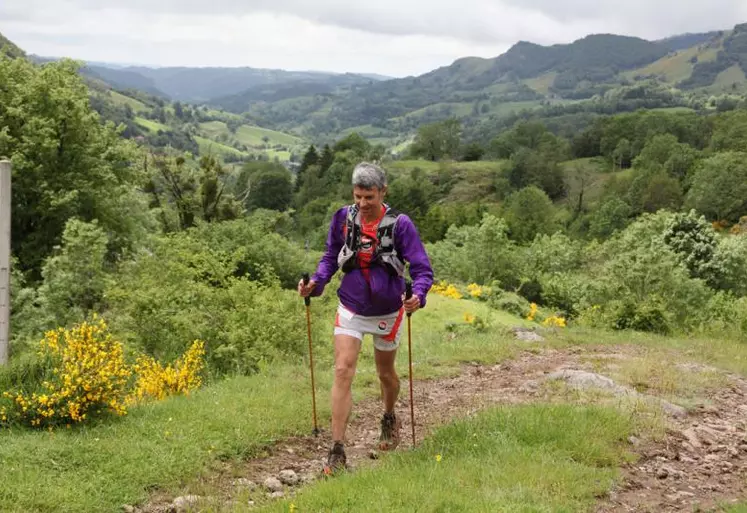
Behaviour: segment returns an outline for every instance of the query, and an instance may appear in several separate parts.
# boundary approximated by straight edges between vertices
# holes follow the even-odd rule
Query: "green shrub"
[[[278,257],[276,262],[254,261],[250,273],[237,277],[237,263],[250,254],[239,249],[230,253],[216,243],[211,245],[188,234],[179,234],[154,241],[149,252],[140,254],[135,260],[124,265],[117,284],[106,291],[111,307],[107,315],[113,331],[130,347],[162,360],[171,361],[184,352],[187,344],[196,339],[206,341],[208,369],[214,373],[251,373],[257,370],[261,362],[301,354],[306,335],[303,319],[303,303],[294,292],[282,290],[275,271],[284,261]],[[296,316],[300,322],[288,322],[289,316]],[[229,225],[221,228],[231,231],[231,223],[222,223]],[[270,233],[269,238],[274,239],[280,235]],[[300,269],[293,277],[297,283]]]
[[[219,223],[203,224],[185,233],[186,238],[197,242],[208,253],[216,256],[221,265],[226,266],[225,272],[236,277],[246,277],[253,280],[263,280],[268,270],[279,279],[282,287],[295,289],[301,274],[306,270],[305,265],[313,265],[312,255],[306,256],[301,246],[292,242],[285,236],[291,229],[291,221],[287,215],[268,211],[259,211],[247,218]]]
[[[519,256],[515,249],[515,245],[508,237],[508,228],[505,221],[487,213],[479,226],[463,226],[458,228],[453,226],[449,229],[444,240],[427,246],[436,275],[440,278],[467,283],[485,284],[496,280],[500,282],[504,288],[518,287],[521,274]]]
[[[551,235],[543,234],[536,237],[530,245],[522,250],[522,258],[527,274],[531,276],[538,276],[545,273],[559,273],[568,272],[579,268],[582,262],[581,244],[571,239],[565,234],[558,232]]]
[[[661,334],[666,334],[670,333],[671,329],[663,308],[654,302],[650,303],[636,304],[629,302],[625,302],[617,307],[612,325],[613,329],[620,330],[631,330]]]
[[[542,297],[544,305],[553,309],[561,311],[566,317],[572,318],[577,316],[584,305],[589,293],[589,278],[580,273],[547,273],[541,276],[540,281],[543,293]]]
[[[747,234],[739,235],[727,235],[719,240],[713,257],[714,265],[719,271],[716,285],[723,290],[730,291],[739,296],[747,296]]]
[[[681,260],[665,242],[662,235],[672,219],[672,213],[661,212],[654,215],[645,215],[623,232],[619,233],[596,250],[590,258],[594,263],[589,272],[597,277],[590,285],[585,305],[599,305],[610,314],[614,310],[611,305],[615,302],[626,305],[622,312],[627,312],[632,308],[637,312],[638,305],[650,304],[657,297],[657,305],[666,312],[670,327],[685,330],[693,328],[699,311],[714,293],[703,280],[691,278],[689,271]],[[628,314],[621,314],[622,325],[627,325]]]
[[[716,265],[715,258],[717,243],[717,235],[711,224],[706,221],[705,217],[692,210],[687,213],[676,213],[663,233],[663,240],[677,256],[679,260],[688,270],[691,277],[704,279],[712,286],[717,284],[720,280],[720,271]]]
[[[507,312],[522,318],[526,318],[530,312],[530,303],[522,297],[514,293],[506,292],[498,298],[491,300],[489,304],[493,307]]]

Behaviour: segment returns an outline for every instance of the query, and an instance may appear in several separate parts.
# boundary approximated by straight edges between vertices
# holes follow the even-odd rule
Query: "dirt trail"
[[[704,512],[721,501],[727,501],[745,496],[745,474],[747,470],[747,435],[743,420],[746,409],[747,382],[731,375],[730,386],[713,397],[712,405],[692,412],[684,419],[668,419],[671,427],[662,443],[641,443],[635,440],[632,449],[641,455],[636,463],[623,468],[623,478],[619,486],[600,502],[597,513],[695,511],[693,505],[699,505]],[[458,377],[415,382],[414,387],[417,444],[440,425],[491,405],[522,403],[550,399],[549,392],[540,385],[547,374],[564,369],[593,370],[586,356],[616,359],[634,356],[640,349],[634,346],[615,347],[605,346],[522,352],[516,359],[492,366],[465,365]],[[231,511],[236,503],[246,497],[247,488],[269,495],[263,484],[267,478],[277,477],[282,470],[292,470],[300,482],[283,488],[286,495],[305,483],[318,478],[331,441],[326,425],[320,436],[289,438],[270,448],[267,456],[242,463],[239,468],[233,464],[210,474],[198,484],[212,494],[209,511]],[[371,456],[377,445],[382,405],[378,399],[361,401],[355,405],[347,434],[346,449],[349,464],[353,469],[377,464]],[[396,412],[402,423],[400,451],[411,447],[411,432],[408,383],[405,376]],[[171,498],[162,497],[136,512],[159,513],[176,510]]]
[[[703,405],[690,412],[687,418],[679,420],[671,419],[666,438],[663,442],[636,448],[636,452],[641,456],[637,462],[624,469],[624,478],[617,488],[611,492],[607,501],[598,508],[597,513],[709,511],[720,511],[719,507],[747,498],[747,434],[745,427],[747,408],[747,382],[736,376],[729,376],[729,385],[712,396],[710,405]]]

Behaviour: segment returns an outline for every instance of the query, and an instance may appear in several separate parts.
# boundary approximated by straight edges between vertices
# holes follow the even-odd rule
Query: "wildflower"
[[[538,307],[536,303],[532,302],[530,305],[530,312],[526,319],[529,321],[534,321],[534,319],[537,313],[538,309]]]
[[[565,327],[566,327],[566,321],[563,317],[553,316],[548,318],[542,323],[544,326]]]
[[[127,403],[133,403],[150,398],[160,400],[171,394],[182,393],[187,394],[191,391],[200,387],[202,383],[200,374],[204,366],[204,341],[195,341],[185,354],[176,361],[173,367],[169,364],[165,367],[151,357],[142,355],[133,367],[138,379],[134,390],[127,398]]]
[[[483,288],[475,283],[472,283],[468,285],[468,291],[471,296],[477,298],[482,296],[483,294]]]
[[[69,430],[72,423],[84,422],[90,415],[110,412],[119,415],[127,415],[127,406],[135,399],[152,398],[160,399],[171,393],[187,393],[202,385],[201,371],[204,366],[204,343],[196,340],[186,353],[172,366],[164,367],[154,360],[143,356],[138,359],[139,365],[131,366],[126,363],[122,344],[114,340],[102,319],[92,323],[85,322],[71,329],[60,328],[46,332],[39,346],[39,355],[52,361],[51,378],[41,382],[42,392],[28,393],[5,391],[1,397],[9,401],[7,405],[0,406],[0,423],[7,423],[10,419],[35,427],[50,427],[57,424],[65,424]],[[131,382],[132,373],[137,374],[136,386],[133,393]]]
[[[434,285],[431,289],[433,293],[447,297],[455,299],[462,299],[463,297],[455,285],[446,283],[442,281]]]
[[[437,462],[441,462],[442,458],[442,455],[441,454],[437,454],[435,457],[435,458]]]
[[[464,317],[465,322],[472,324],[475,320],[475,316],[469,313],[465,312]]]

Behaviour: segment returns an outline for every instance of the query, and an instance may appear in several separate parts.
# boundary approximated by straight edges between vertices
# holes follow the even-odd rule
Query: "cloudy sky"
[[[47,56],[66,56],[87,60],[154,65],[243,66],[305,70],[368,72],[397,76],[420,74],[465,56],[495,57],[520,39],[545,44],[570,42],[591,33],[617,33],[654,39],[678,33],[724,29],[747,20],[747,0],[367,0],[0,0],[0,32],[30,53]]]

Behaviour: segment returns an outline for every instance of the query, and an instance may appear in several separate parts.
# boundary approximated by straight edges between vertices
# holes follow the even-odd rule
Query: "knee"
[[[394,367],[390,367],[392,368],[378,369],[378,373],[380,381],[384,383],[392,384],[396,384],[398,381],[398,376]]]
[[[339,382],[352,382],[355,372],[355,362],[342,360],[335,364],[335,379]]]

